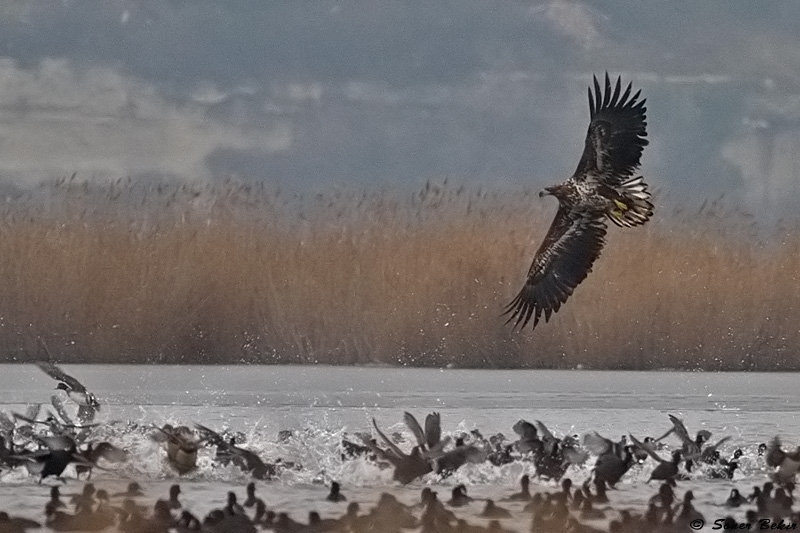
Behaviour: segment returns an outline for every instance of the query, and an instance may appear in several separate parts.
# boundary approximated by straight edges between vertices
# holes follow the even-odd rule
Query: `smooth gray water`
[[[691,432],[704,428],[713,433],[712,442],[726,435],[733,436],[724,453],[743,446],[746,454],[734,481],[688,480],[708,518],[725,516],[721,504],[734,484],[747,492],[754,483],[762,483],[768,478],[753,449],[779,433],[787,444],[800,443],[800,374],[638,372],[449,370],[390,368],[239,366],[231,367],[169,366],[67,365],[63,368],[77,377],[105,403],[99,420],[151,424],[200,422],[214,428],[241,431],[248,437],[246,445],[272,460],[278,457],[303,464],[302,471],[286,472],[279,480],[259,485],[267,504],[303,519],[313,507],[325,516],[343,512],[343,507],[322,501],[327,491],[321,484],[337,478],[352,501],[374,502],[380,490],[392,490],[405,502],[417,501],[421,486],[432,485],[444,495],[457,483],[465,482],[473,496],[502,496],[515,490],[520,474],[534,470],[530,464],[516,463],[502,467],[470,465],[444,481],[432,475],[405,488],[393,484],[390,473],[362,460],[341,462],[338,446],[344,433],[369,430],[372,416],[384,428],[409,434],[401,422],[405,409],[421,417],[433,410],[440,412],[446,435],[478,428],[486,435],[502,432],[513,440],[512,425],[521,418],[542,420],[556,435],[594,430],[614,439],[628,432],[638,436],[659,435],[670,427],[667,412],[682,417]],[[234,486],[242,494],[247,477],[234,468],[214,468],[212,450],[204,451],[199,471],[180,479],[163,463],[163,451],[143,433],[121,433],[122,424],[109,424],[99,431],[134,452],[136,459],[115,472],[97,472],[98,483],[117,490],[134,478],[156,495],[164,495],[169,484],[181,480],[187,503],[201,515],[224,503],[225,492]],[[32,365],[4,365],[0,367],[0,410],[19,411],[32,402],[49,403],[55,382]],[[25,471],[0,472],[0,508],[11,507],[38,519],[47,495]],[[641,508],[656,487],[644,487],[651,463],[633,470],[612,497],[612,502]],[[277,432],[286,429],[296,430],[294,438],[278,443]],[[578,482],[590,474],[588,468],[568,472]]]

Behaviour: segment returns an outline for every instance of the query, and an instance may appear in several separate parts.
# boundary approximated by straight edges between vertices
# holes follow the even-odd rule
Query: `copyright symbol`
[[[690,522],[689,525],[692,530],[699,530],[703,528],[704,524],[704,520],[700,519],[695,519]]]

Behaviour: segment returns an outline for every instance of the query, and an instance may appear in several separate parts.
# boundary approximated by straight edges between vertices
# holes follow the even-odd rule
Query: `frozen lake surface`
[[[109,423],[97,429],[99,435],[133,452],[132,461],[111,471],[96,471],[93,480],[111,492],[121,491],[130,480],[140,481],[148,494],[145,504],[166,496],[170,484],[181,482],[184,503],[199,517],[224,505],[226,491],[235,490],[243,497],[248,476],[232,467],[215,467],[212,449],[202,450],[197,472],[180,477],[165,464],[164,453],[144,429],[122,431],[132,423],[140,426],[201,423],[215,429],[241,432],[247,440],[242,444],[270,460],[279,458],[303,465],[301,470],[286,471],[275,481],[258,483],[258,491],[271,510],[288,511],[293,518],[304,521],[309,510],[316,509],[325,517],[342,515],[345,505],[324,502],[329,481],[338,480],[351,501],[358,501],[368,510],[382,491],[394,492],[403,503],[418,502],[421,488],[431,486],[446,501],[453,485],[465,483],[471,496],[501,498],[517,491],[520,475],[535,471],[531,462],[516,462],[505,466],[467,465],[446,480],[430,475],[403,488],[392,481],[390,472],[362,459],[341,461],[341,440],[345,434],[371,430],[371,417],[389,433],[397,431],[412,439],[402,422],[403,411],[410,411],[420,419],[433,410],[441,413],[443,433],[452,435],[478,428],[486,436],[502,431],[511,441],[517,439],[511,428],[518,419],[541,420],[554,434],[582,434],[593,429],[614,440],[625,434],[660,436],[670,427],[668,412],[682,418],[692,434],[701,429],[712,431],[712,443],[728,434],[733,438],[722,447],[724,457],[741,447],[746,452],[733,481],[706,479],[701,470],[678,485],[678,495],[692,487],[697,505],[709,521],[729,514],[722,504],[733,486],[748,494],[753,486],[769,479],[761,458],[756,456],[757,445],[780,433],[786,447],[800,444],[800,374],[732,373],[456,370],[309,366],[161,366],[67,365],[63,368],[84,383],[104,404],[97,420]],[[0,370],[0,410],[22,412],[28,403],[49,403],[55,382],[32,365],[1,365]],[[0,509],[41,520],[48,492],[23,470],[0,471]],[[627,507],[642,511],[657,487],[644,483],[654,465],[651,461],[633,468],[610,496],[614,509]],[[579,483],[588,477],[590,468],[570,469],[566,474]],[[474,502],[459,514],[472,517],[482,510],[482,502]],[[508,521],[505,527],[527,532],[530,521]],[[532,483],[533,491],[557,489],[555,482]],[[62,493],[79,493],[82,482],[69,481]],[[292,438],[278,440],[278,431],[293,430]],[[521,512],[522,504],[507,504],[512,510]],[[670,436],[666,442],[677,448],[678,440]],[[744,507],[733,515],[743,520]]]

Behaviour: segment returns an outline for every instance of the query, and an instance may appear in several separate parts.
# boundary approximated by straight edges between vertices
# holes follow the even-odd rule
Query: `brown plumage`
[[[543,313],[546,323],[590,272],[604,245],[607,228],[606,219],[621,227],[630,227],[646,223],[652,214],[653,205],[642,177],[631,177],[639,165],[643,149],[647,144],[645,99],[639,101],[639,91],[631,97],[631,84],[621,93],[621,79],[617,79],[614,89],[606,73],[604,91],[594,77],[594,93],[589,89],[590,122],[581,159],[573,176],[562,184],[545,188],[539,195],[554,195],[559,201],[559,208],[544,241],[535,254],[525,285],[505,310],[505,314],[510,314],[508,321],[521,328],[533,319],[532,325],[535,329]]]

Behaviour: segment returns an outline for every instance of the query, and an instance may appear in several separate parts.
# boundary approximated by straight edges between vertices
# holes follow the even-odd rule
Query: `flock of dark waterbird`
[[[678,494],[680,484],[692,471],[710,479],[732,480],[744,452],[739,447],[726,454],[720,448],[731,440],[727,436],[711,444],[711,432],[703,429],[692,436],[679,418],[669,415],[672,426],[662,437],[608,439],[595,432],[557,437],[541,422],[520,420],[512,428],[518,437],[513,441],[498,433],[486,439],[477,429],[454,437],[443,436],[439,413],[428,414],[422,426],[413,415],[404,412],[404,421],[416,441],[409,451],[404,451],[405,439],[397,432],[390,437],[372,419],[376,437],[369,433],[348,435],[341,441],[341,460],[362,459],[393,470],[393,480],[405,485],[432,473],[442,480],[467,464],[491,463],[498,466],[523,461],[532,473],[521,476],[519,492],[476,503],[462,483],[452,489],[450,498],[444,501],[429,486],[422,489],[420,500],[404,504],[393,495],[385,492],[368,512],[356,501],[345,503],[340,517],[323,519],[315,510],[301,523],[278,509],[273,510],[257,494],[255,481],[247,484],[245,500],[240,504],[235,491],[228,492],[225,505],[200,518],[182,505],[180,484],[172,485],[167,496],[148,506],[141,502],[147,497],[138,482],[130,482],[126,491],[110,494],[90,481],[94,469],[113,470],[117,464],[137,460],[118,443],[97,440],[95,416],[101,406],[97,399],[77,380],[47,361],[37,366],[58,382],[57,388],[78,406],[77,418],[74,422],[59,395],[51,397],[52,408],[33,405],[24,413],[0,414],[0,475],[3,470],[25,469],[40,482],[51,477],[65,483],[64,471],[73,464],[75,477],[84,481],[82,492],[63,498],[58,484],[52,486],[42,521],[13,516],[0,508],[0,533],[16,533],[44,527],[56,531],[190,532],[246,532],[269,530],[281,533],[310,532],[398,532],[406,529],[427,532],[531,531],[536,532],[672,532],[697,530],[704,518],[693,504],[693,490]],[[769,472],[769,479],[746,496],[734,487],[724,505],[728,509],[750,506],[742,523],[730,516],[708,523],[716,529],[761,528],[782,529],[800,523],[799,512],[793,509],[795,476],[800,466],[800,446],[787,452],[777,437],[759,446],[755,455]],[[236,443],[237,438],[199,424],[179,426],[148,427],[152,440],[162,444],[165,460],[178,476],[197,470],[198,451],[213,448],[215,463],[234,466],[256,480],[270,481],[286,469],[302,469],[301,465],[279,460],[271,462]],[[626,490],[617,486],[631,469],[649,460],[656,462],[647,480],[660,483],[643,513],[613,506],[608,489]],[[503,502],[523,503],[531,518],[523,527]],[[580,486],[565,476],[570,466],[590,468],[591,474]],[[340,484],[332,480],[326,501],[348,502]],[[680,446],[668,448],[664,441],[668,436],[676,436]],[[280,432],[279,439],[291,438],[291,432]],[[531,482],[537,481],[541,490],[531,491]]]

